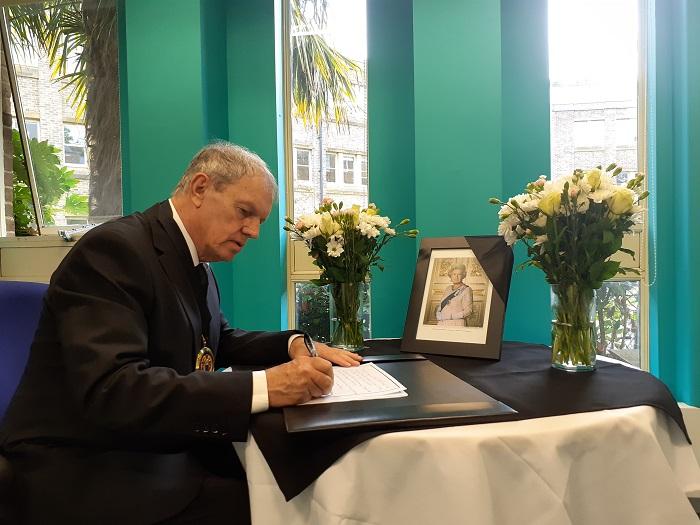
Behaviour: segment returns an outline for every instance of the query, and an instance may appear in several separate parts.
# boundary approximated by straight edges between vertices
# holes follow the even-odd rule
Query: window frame
[[[337,184],[337,171],[338,163],[337,161],[339,154],[337,151],[330,151],[326,150],[324,154],[324,179],[325,183],[333,185]],[[328,177],[329,172],[332,172],[333,180],[330,180]],[[332,159],[333,166],[329,168],[329,160]]]
[[[355,185],[356,173],[355,175],[356,168],[356,164],[355,162],[357,155],[352,153],[342,153],[341,157],[343,178],[342,183],[347,186],[351,186]],[[350,169],[346,168],[346,161],[352,163],[351,167]],[[351,175],[351,180],[349,183],[347,180],[347,175],[349,172]]]
[[[312,149],[302,146],[293,146],[293,176],[295,180],[305,182],[312,182],[311,177],[312,153]],[[299,164],[299,153],[306,152],[308,156],[308,164]],[[306,167],[307,169],[307,178],[299,178],[299,166]]]
[[[628,265],[635,267],[639,271],[639,275],[630,274],[624,275],[618,275],[605,282],[621,282],[628,281],[639,282],[640,292],[639,318],[640,322],[639,333],[639,350],[640,368],[648,371],[650,367],[649,354],[649,315],[650,311],[649,298],[649,274],[648,270],[649,258],[648,250],[649,238],[648,212],[649,199],[644,199],[641,204],[645,220],[643,224],[634,226],[632,233],[624,236],[623,247],[628,246],[631,241],[634,245],[634,237],[638,238],[639,242],[634,265]],[[648,0],[637,0],[638,20],[638,63],[637,70],[638,74],[637,85],[637,173],[648,173],[647,130],[647,91],[648,61],[647,57],[649,33],[648,22]],[[599,151],[604,149],[605,145],[598,147],[579,147],[574,143],[573,151]],[[616,150],[627,150],[634,149],[633,145],[616,145]],[[628,256],[619,252],[612,260],[619,260]],[[644,181],[645,190],[649,186],[647,177]],[[583,120],[575,117],[574,122]],[[550,105],[550,122],[552,113]],[[550,166],[552,158],[550,150]],[[587,120],[602,120],[596,118]]]
[[[86,141],[83,138],[83,145],[73,144],[66,143],[65,138],[66,128],[70,126],[75,127],[83,127],[84,129],[84,124],[67,121],[63,121],[63,126],[64,130],[63,135],[63,150],[64,164],[67,166],[81,168],[89,167],[88,158],[88,150]],[[82,148],[85,162],[81,163],[67,162],[67,152],[66,147],[75,148]]]
[[[286,189],[284,198],[286,213],[289,217],[293,214],[295,197],[294,192],[295,173],[294,164],[295,160],[294,149],[302,145],[294,144],[291,89],[291,31],[290,0],[282,0],[281,18],[282,28],[282,87],[284,92],[283,101],[284,165]],[[286,259],[287,267],[286,289],[287,323],[289,328],[294,328],[296,324],[295,288],[297,283],[303,283],[320,276],[320,270],[312,264],[313,260],[307,253],[306,245],[303,241],[292,240],[290,235],[286,234]],[[321,185],[336,191],[350,190],[370,187],[357,184],[345,184],[340,177],[342,155],[351,155],[353,159],[353,180],[356,181],[357,155],[366,155],[369,163],[368,151],[360,152],[333,145],[329,148],[321,147],[319,160],[320,166],[315,164],[314,169],[318,169]],[[335,182],[326,181],[325,154],[335,155]],[[367,89],[367,76],[365,71],[365,89]],[[353,118],[349,116],[351,123]]]

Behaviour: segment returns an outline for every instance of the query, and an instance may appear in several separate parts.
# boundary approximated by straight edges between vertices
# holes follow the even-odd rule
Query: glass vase
[[[595,314],[595,290],[577,283],[565,285],[552,285],[551,295],[552,319],[552,367],[571,372],[581,372],[594,370],[596,365],[595,326],[594,322]]]
[[[365,337],[370,338],[369,307],[369,282],[349,282],[347,283],[332,283],[328,285],[329,292],[330,330],[330,345],[357,353],[364,348]]]

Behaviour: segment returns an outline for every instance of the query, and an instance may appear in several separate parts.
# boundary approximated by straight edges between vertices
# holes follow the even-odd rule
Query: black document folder
[[[428,360],[403,360],[392,362],[379,362],[375,364],[392,375],[407,388],[408,397],[343,402],[289,407],[284,408],[284,420],[288,432],[297,432],[355,427],[384,427],[414,425],[436,426],[443,423],[453,425],[472,417],[517,413],[513,409],[465,382]]]

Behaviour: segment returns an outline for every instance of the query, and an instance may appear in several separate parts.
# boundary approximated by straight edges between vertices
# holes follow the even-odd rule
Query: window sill
[[[18,248],[41,247],[69,247],[74,245],[75,241],[68,242],[64,240],[57,234],[45,234],[47,235],[35,236],[4,237],[0,237],[0,248]]]

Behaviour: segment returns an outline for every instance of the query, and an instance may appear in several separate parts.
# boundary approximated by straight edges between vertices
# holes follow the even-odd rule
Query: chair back
[[[48,285],[39,283],[8,281],[0,281],[0,423],[18,385],[26,366],[30,348],[38,323],[42,307],[42,302]]]

